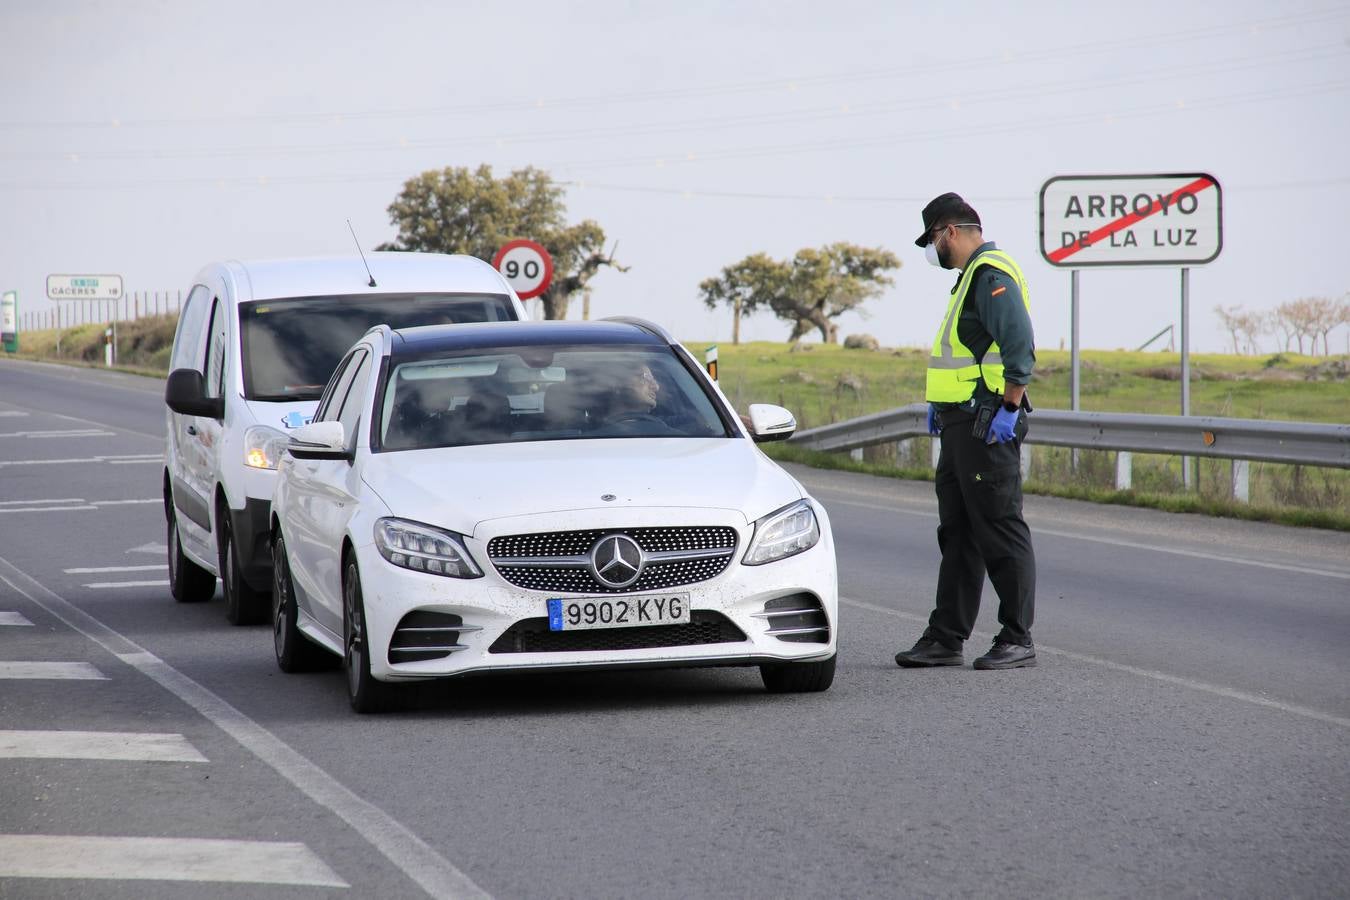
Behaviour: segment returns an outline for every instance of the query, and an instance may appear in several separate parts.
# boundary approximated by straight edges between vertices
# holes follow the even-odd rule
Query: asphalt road
[[[267,627],[231,628],[219,602],[178,606],[168,596],[159,487],[163,424],[162,381],[7,361],[0,363],[0,897],[497,896],[501,897],[878,896],[1344,896],[1350,870],[1350,536],[1028,497],[1039,568],[1038,668],[1004,672],[898,670],[890,657],[919,634],[932,600],[937,562],[932,485],[793,468],[830,511],[838,544],[843,598],[839,677],[825,695],[767,696],[752,669],[467,679],[409,691],[403,710],[375,718],[352,715],[337,671],[289,677],[275,669]],[[996,626],[992,590],[967,659],[982,653]],[[75,749],[55,750],[51,731],[100,732]]]

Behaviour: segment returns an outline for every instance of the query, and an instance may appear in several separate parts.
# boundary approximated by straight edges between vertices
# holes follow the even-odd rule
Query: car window
[[[179,321],[170,360],[170,369],[190,368],[201,371],[202,332],[210,307],[210,297],[206,286],[198,285],[192,288],[186,301]]]
[[[216,297],[212,305],[206,360],[204,372],[205,395],[210,398],[218,398],[224,396],[225,360],[228,334],[227,307]]]
[[[370,353],[358,350],[359,362],[354,362],[355,372],[337,418],[342,423],[349,447],[354,445],[354,439],[362,410],[364,394],[370,370]]]
[[[378,449],[388,450],[507,442],[607,438],[676,438],[733,436],[710,393],[669,348],[619,345],[506,348],[492,353],[474,352],[394,362],[383,385]]]
[[[242,359],[245,397],[256,400],[294,400],[318,398],[342,354],[374,325],[387,324],[395,329],[425,325],[513,320],[516,312],[506,295],[446,294],[390,294],[378,295],[323,296],[250,302],[240,305]]]
[[[356,371],[356,358],[359,351],[354,349],[339,365],[327,388],[313,421],[336,421],[347,392]]]

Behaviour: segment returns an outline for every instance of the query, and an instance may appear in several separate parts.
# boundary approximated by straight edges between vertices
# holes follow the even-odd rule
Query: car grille
[[[767,619],[769,626],[767,634],[784,641],[810,643],[828,643],[830,638],[829,622],[820,600],[813,593],[797,593],[767,601],[763,612],[751,614],[757,618]]]
[[[685,624],[589,629],[553,632],[549,630],[547,616],[517,621],[490,646],[489,653],[596,652],[714,644],[744,641],[747,637],[734,623],[720,613],[706,610],[693,610],[691,614],[691,623]]]
[[[662,590],[708,580],[720,574],[733,559],[737,548],[737,534],[733,528],[721,526],[683,526],[603,529],[500,536],[488,543],[488,556],[500,575],[511,584],[526,589],[558,593],[590,593],[613,594]],[[590,571],[590,551],[603,537],[621,533],[633,539],[643,551],[647,560],[638,579],[626,587],[618,588],[599,582]]]

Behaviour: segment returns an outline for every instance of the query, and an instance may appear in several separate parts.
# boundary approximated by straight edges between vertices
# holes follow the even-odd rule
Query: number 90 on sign
[[[493,265],[506,279],[522,301],[539,296],[547,290],[551,281],[553,270],[551,257],[543,247],[534,241],[518,240],[509,242],[500,249],[493,261]]]

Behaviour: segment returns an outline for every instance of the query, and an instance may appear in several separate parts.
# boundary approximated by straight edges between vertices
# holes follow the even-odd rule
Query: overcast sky
[[[1265,309],[1302,296],[1342,296],[1350,287],[1345,255],[1350,184],[1350,3],[1329,0],[1087,3],[715,2],[84,2],[0,0],[0,31],[5,37],[0,103],[0,289],[18,289],[22,312],[44,308],[48,273],[121,273],[128,291],[186,290],[200,267],[217,259],[342,254],[352,251],[348,217],[366,249],[395,236],[386,209],[408,176],[442,166],[543,167],[569,187],[569,214],[601,223],[630,272],[603,271],[593,282],[592,315],[633,314],[659,320],[686,341],[730,340],[730,314],[703,309],[696,284],[752,251],[787,257],[800,248],[842,240],[892,249],[904,260],[893,288],[841,322],[841,335],[868,331],[886,345],[927,345],[943,310],[952,276],[929,266],[912,243],[927,199],[952,189],[980,210],[988,237],[1020,259],[1028,277],[1039,346],[1068,345],[1070,275],[1039,256],[1037,197],[1048,177],[1071,174],[1209,172],[1223,185],[1224,247],[1218,260],[1191,273],[1193,350],[1218,351],[1227,340],[1212,309],[1218,305]],[[1090,269],[1081,275],[1085,348],[1134,348],[1179,317],[1179,277],[1173,269]],[[766,313],[744,322],[743,338],[783,340],[789,328]]]

